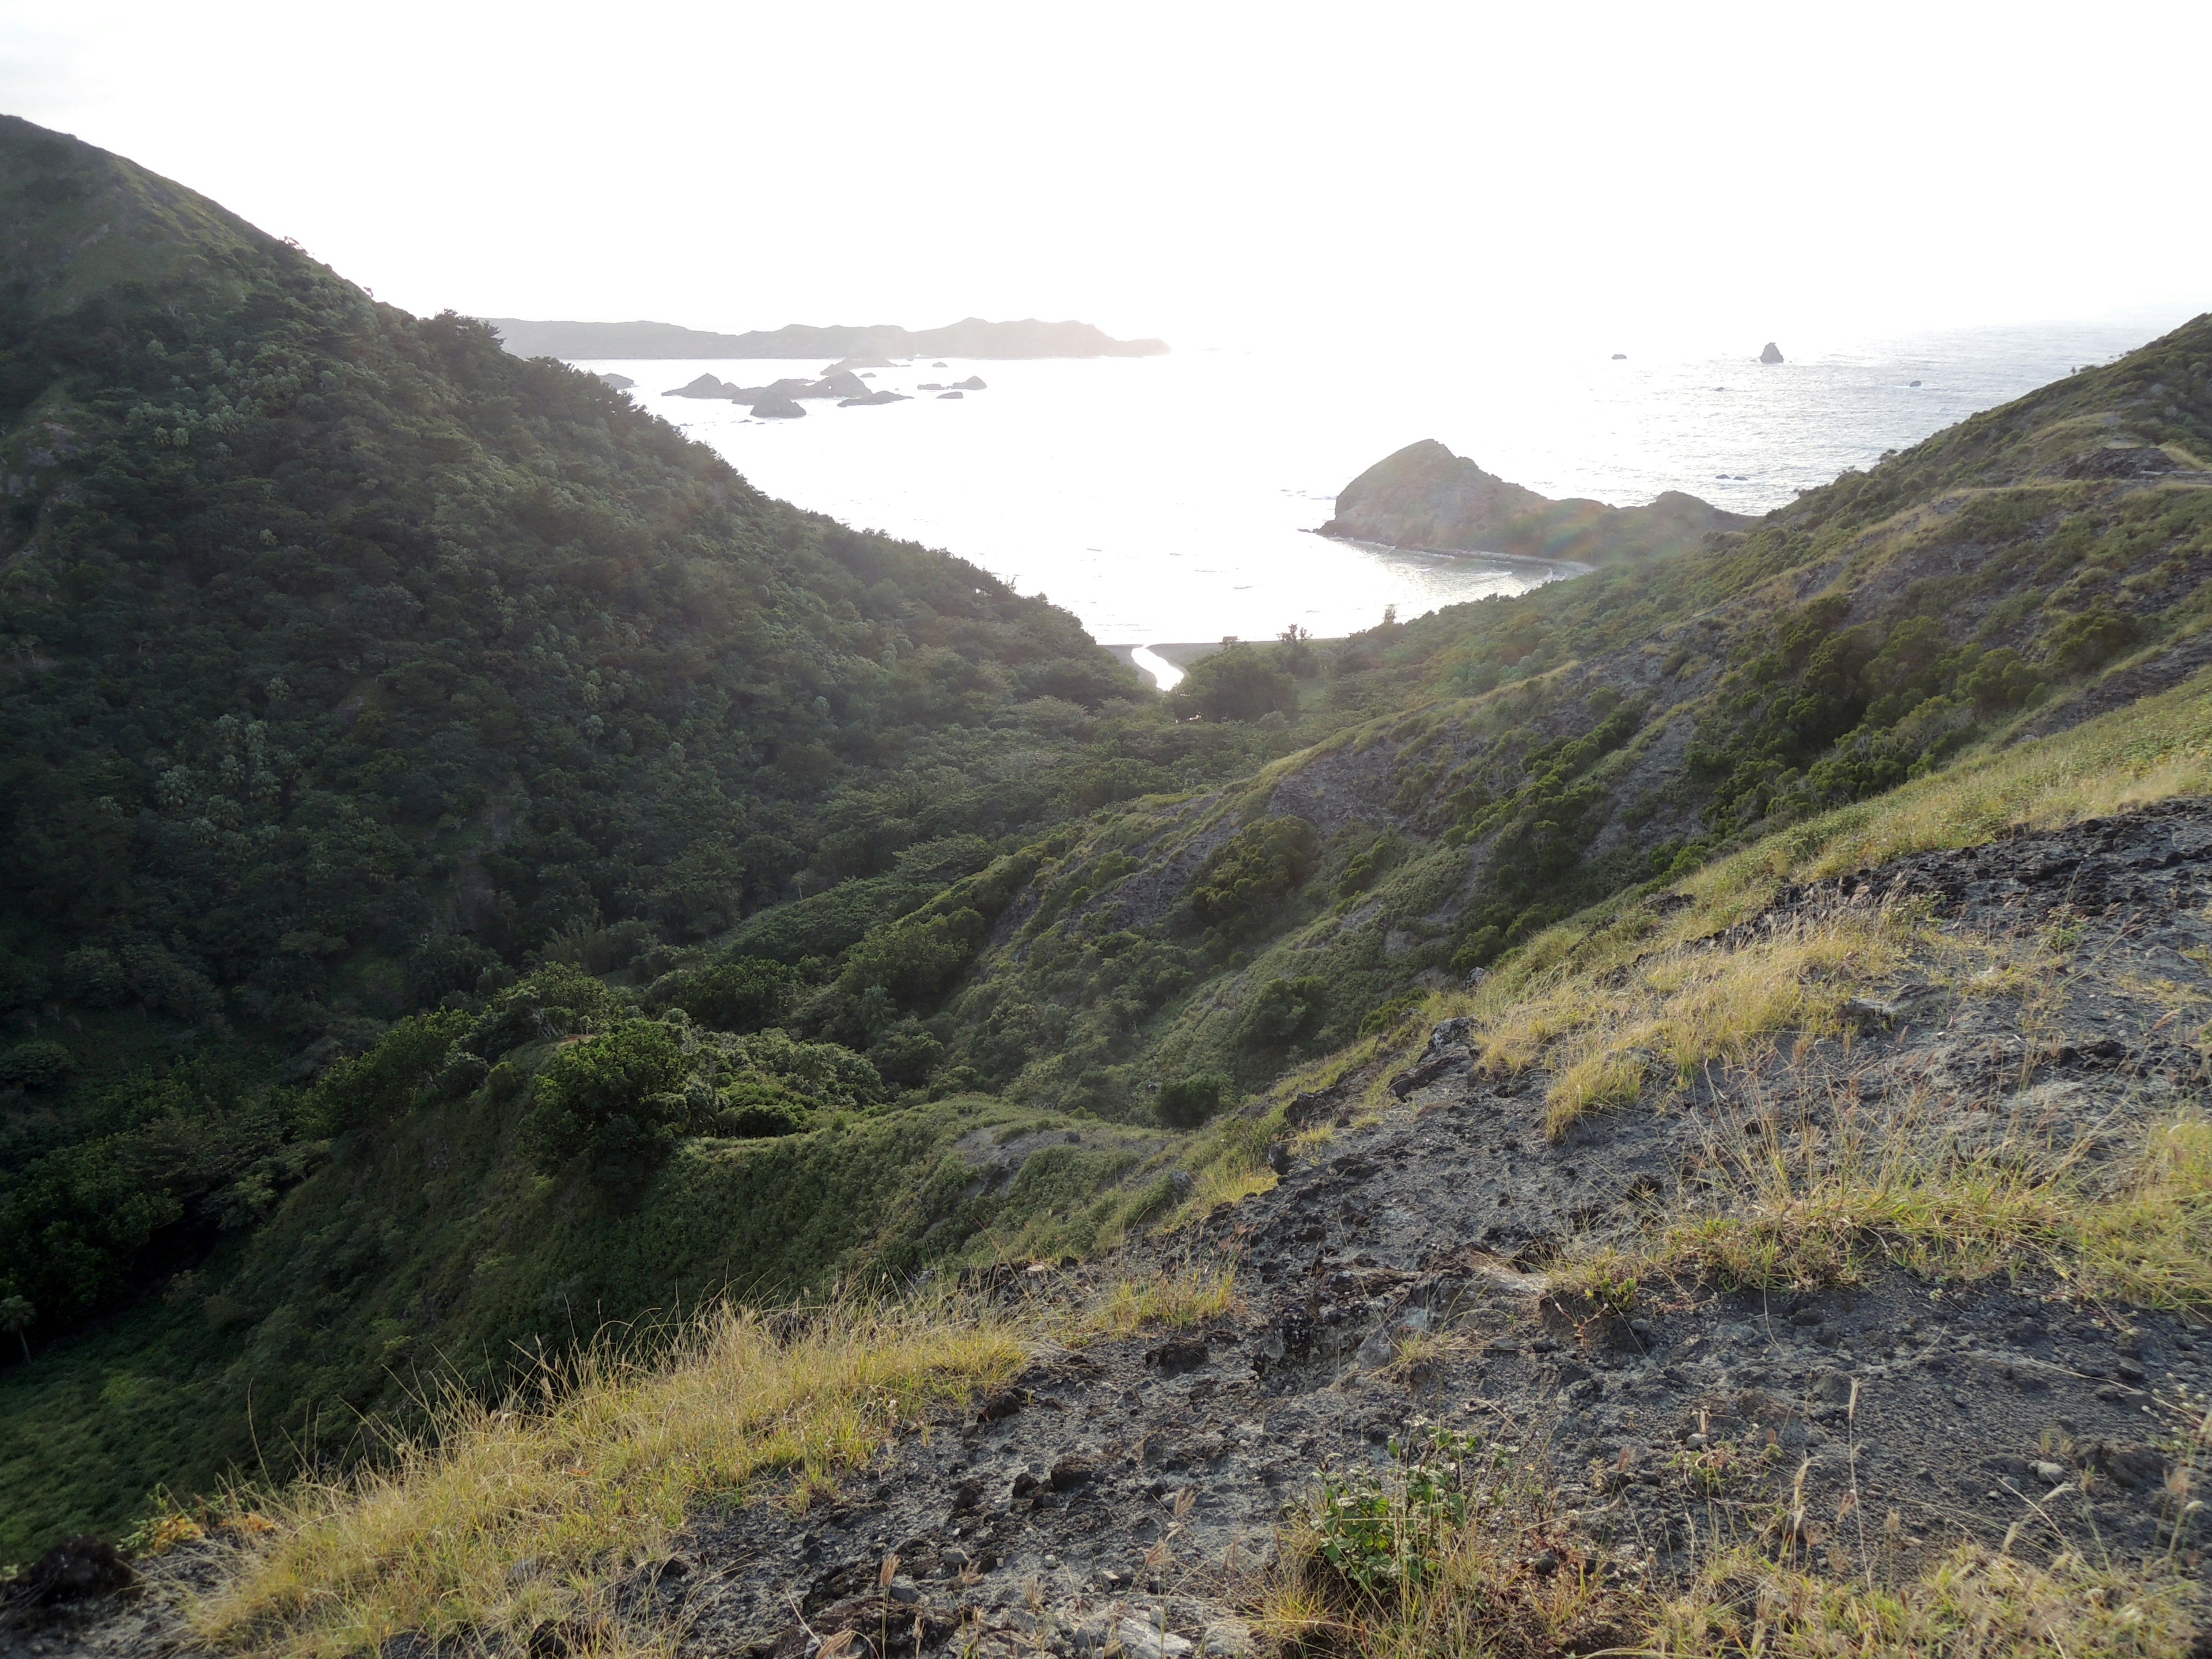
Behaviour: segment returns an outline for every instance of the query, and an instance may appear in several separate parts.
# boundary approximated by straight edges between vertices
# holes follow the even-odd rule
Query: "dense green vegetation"
[[[1200,781],[1247,759],[1243,741],[1183,730],[1066,615],[957,560],[765,501],[712,455],[582,374],[508,356],[479,325],[402,314],[187,192],[88,147],[15,121],[0,127],[0,445],[9,500],[0,541],[0,1011],[16,1029],[0,1056],[0,1293],[26,1296],[49,1335],[261,1215],[321,1154],[296,1086],[415,1009],[472,1006],[540,961],[641,979],[706,964],[704,945],[748,923],[750,953],[789,963],[826,957],[1119,787],[1100,768],[1141,769],[1139,785]],[[658,1000],[738,1030],[766,1023],[736,983],[702,979]],[[928,1048],[903,1032],[880,1059],[905,1081]]]
[[[0,1558],[69,1528],[123,1525],[149,1487],[359,1450],[427,1374],[494,1385],[522,1355],[727,1287],[768,1298],[1018,1249],[1086,1249],[1176,1202],[1174,1141],[1299,1062],[1405,1019],[1423,991],[1486,965],[1575,906],[1695,866],[1724,847],[2163,681],[2162,656],[2203,625],[2212,491],[2165,475],[2212,452],[2212,320],[1967,423],[1697,550],[1358,635],[1231,647],[1157,699],[1057,612],[953,558],[795,512],[586,375],[510,356],[480,326],[398,313],[179,188],[76,143],[0,123],[0,1311],[21,1354],[0,1347]]]

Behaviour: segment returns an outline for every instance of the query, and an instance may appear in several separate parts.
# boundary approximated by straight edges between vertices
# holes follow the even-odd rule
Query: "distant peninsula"
[[[1591,564],[1657,556],[1697,545],[1713,532],[1745,530],[1757,521],[1680,492],[1668,491],[1646,506],[1622,508],[1587,499],[1554,500],[1497,477],[1431,439],[1407,446],[1362,472],[1336,497],[1336,516],[1319,529],[1322,535],[1419,550],[1492,553]]]
[[[972,317],[945,326],[916,331],[890,324],[862,326],[789,325],[775,330],[731,334],[708,332],[659,322],[539,321],[509,318],[487,318],[511,353],[526,357],[549,356],[570,360],[641,359],[808,359],[931,356],[1004,359],[1125,357],[1164,355],[1170,348],[1159,339],[1116,340],[1087,322],[1030,319],[995,322]]]

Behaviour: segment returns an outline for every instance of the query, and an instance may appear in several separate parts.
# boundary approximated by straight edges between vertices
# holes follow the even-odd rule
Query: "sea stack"
[[[1770,341],[1765,346],[1758,360],[1763,364],[1774,365],[1784,363],[1784,360],[1776,343]]]

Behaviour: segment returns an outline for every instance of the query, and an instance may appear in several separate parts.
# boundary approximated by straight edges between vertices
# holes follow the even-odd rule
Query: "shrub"
[[[2068,618],[2051,631],[2044,643],[2048,659],[2063,672],[2078,675],[2088,672],[2118,654],[2141,635],[2141,625],[2136,618],[2100,604],[2087,611]]]
[[[672,1006],[680,1008],[699,1024],[717,1030],[745,1034],[780,1023],[787,1010],[797,976],[789,967],[768,958],[741,957],[703,969],[678,971],[664,975],[648,989],[645,1000],[647,1009],[655,1012]]]
[[[1983,712],[1992,713],[2021,705],[2033,696],[2040,684],[2033,670],[2011,647],[1997,647],[1984,653],[1959,681],[1959,690]]]
[[[1164,1126],[1179,1129],[1192,1129],[1202,1125],[1219,1109],[1231,1082],[1225,1076],[1213,1071],[1191,1074],[1161,1085],[1156,1104],[1157,1116]]]
[[[1195,910],[1209,924],[1226,929],[1240,928],[1263,919],[1309,878],[1319,854],[1319,842],[1310,824],[1297,817],[1273,817],[1240,830],[1206,860],[1191,884],[1191,899]]]
[[[62,960],[62,977],[64,988],[72,1000],[91,1007],[118,1006],[129,999],[129,988],[122,963],[112,951],[88,945],[69,952]]]
[[[872,933],[854,949],[840,979],[840,986],[855,996],[872,986],[881,986],[899,1005],[911,1006],[936,998],[957,979],[988,936],[988,927],[980,912],[964,908],[946,915],[909,917]]]
[[[753,1079],[734,1084],[723,1090],[714,1127],[719,1133],[733,1138],[765,1139],[796,1133],[810,1127],[815,1114],[809,1102],[779,1082]]]
[[[676,1032],[661,1022],[639,1019],[624,1022],[605,1034],[561,1048],[537,1082],[524,1141],[540,1172],[553,1174],[586,1158],[592,1180],[607,1188],[635,1184],[656,1166],[690,1116],[687,1097],[675,1091],[691,1066]]]
[[[588,1030],[612,1016],[618,1007],[614,995],[605,985],[571,963],[551,963],[496,994],[469,1038],[469,1047],[492,1061],[520,1045]]]
[[[887,1028],[870,1046],[867,1057],[884,1080],[902,1087],[918,1087],[927,1079],[944,1054],[944,1043],[910,1016]]]
[[[1177,709],[1187,715],[1194,711],[1209,720],[1255,721],[1273,712],[1289,717],[1297,713],[1297,693],[1295,680],[1267,657],[1248,647],[1231,646],[1194,664],[1174,690],[1173,700]]]
[[[1326,1013],[1328,983],[1322,975],[1311,975],[1293,978],[1277,977],[1267,981],[1253,1000],[1240,1031],[1240,1040],[1248,1049],[1266,1053],[1285,1048],[1313,1034]]]
[[[1367,1036],[1391,1030],[1424,1006],[1427,999],[1426,992],[1416,988],[1392,997],[1372,1009],[1361,1019],[1358,1035]]]
[[[61,1083],[74,1066],[74,1059],[62,1044],[50,1040],[37,1040],[19,1044],[0,1056],[0,1085],[11,1085],[33,1090],[51,1088]]]

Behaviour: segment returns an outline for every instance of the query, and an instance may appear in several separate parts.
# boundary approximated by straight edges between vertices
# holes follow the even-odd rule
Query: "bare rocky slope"
[[[799,1659],[844,1631],[854,1650],[1169,1654],[1250,1651],[1254,1600],[1277,1554],[1285,1516],[1309,1508],[1323,1471],[1372,1469],[1440,1429],[1475,1437],[1528,1506],[1521,1566],[1660,1585],[1686,1577],[1717,1539],[1921,1571],[1962,1540],[2063,1544],[2193,1576],[2200,1559],[2186,1476],[2212,1382],[2212,1344],[2183,1322],[2092,1298],[2054,1273],[1913,1272],[1869,1236],[1849,1270],[1807,1274],[1802,1289],[1741,1291],[1694,1272],[1607,1299],[1548,1264],[1646,1234],[1656,1212],[1694,1212],[1749,1164],[1790,1168],[1807,1185],[1909,1146],[2003,1162],[2065,1154],[2092,1194],[2106,1166],[2203,1089],[2198,1034],[2172,1013],[2212,997],[2212,800],[2189,799],[1785,889],[1765,911],[1692,947],[1717,958],[1849,920],[1905,919],[1906,945],[1844,1008],[1840,1028],[1677,1080],[1651,1073],[1637,1097],[1547,1135],[1547,1068],[1492,1064],[1479,1019],[1436,1024],[1411,1065],[1350,1073],[1289,1103],[1272,1188],[1111,1259],[994,1269],[976,1288],[1068,1328],[1123,1278],[1234,1270],[1236,1295],[1204,1322],[1048,1346],[1014,1388],[912,1430],[831,1502],[796,1516],[775,1504],[698,1515],[674,1553],[628,1581],[621,1615],[689,1654]],[[195,1571],[189,1553],[155,1565],[153,1595],[17,1609],[0,1654],[157,1653],[173,1639],[159,1589]],[[581,1651],[590,1633],[548,1629],[531,1652]]]

